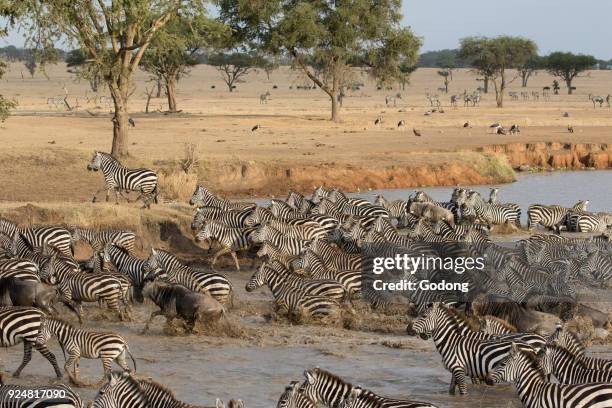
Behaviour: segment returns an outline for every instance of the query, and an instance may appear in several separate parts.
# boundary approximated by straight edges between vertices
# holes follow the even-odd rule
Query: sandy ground
[[[137,74],[130,106],[137,127],[130,129],[130,166],[144,165],[170,173],[178,171],[178,163],[184,156],[185,144],[195,144],[200,164],[196,178],[229,195],[254,194],[264,195],[276,186],[310,189],[316,184],[333,182],[347,189],[406,187],[412,185],[474,183],[509,181],[507,173],[495,171],[489,176],[477,162],[484,160],[480,154],[465,152],[456,155],[457,150],[472,150],[491,144],[550,142],[603,144],[605,150],[612,140],[612,116],[609,108],[595,109],[588,99],[589,92],[604,95],[612,92],[612,72],[594,71],[576,81],[577,91],[574,95],[552,95],[549,101],[507,101],[504,110],[494,107],[494,94],[485,95],[479,108],[449,107],[449,95],[440,95],[445,114],[423,115],[430,108],[425,93],[436,93],[441,81],[433,69],[417,69],[405,91],[376,90],[375,84],[364,74],[360,80],[366,84],[360,91],[350,92],[345,99],[341,123],[329,123],[329,99],[320,90],[296,90],[303,80],[299,72],[283,68],[272,73],[269,81],[263,72],[252,73],[231,94],[212,67],[198,66],[179,85],[178,103],[182,114],[166,115],[159,112],[144,114],[144,89],[152,86],[144,72]],[[0,200],[28,200],[28,189],[34,185],[45,200],[83,200],[90,195],[97,179],[82,170],[94,149],[109,151],[112,131],[108,105],[95,100],[85,81],[78,81],[61,66],[49,67],[50,81],[39,75],[21,80],[21,66],[13,64],[1,87],[3,95],[18,98],[19,108],[1,129],[0,175],[9,175],[14,184],[0,195]],[[456,70],[449,94],[473,91],[479,84],[469,70]],[[494,136],[487,129],[492,122],[522,125],[521,136]],[[71,105],[80,105],[74,113],[46,104],[47,98],[62,94],[65,85]],[[538,90],[552,82],[551,76],[541,73],[531,79],[527,91]],[[385,107],[384,96],[398,92],[404,95],[395,107]],[[267,91],[272,94],[269,104],[259,104],[259,95]],[[152,109],[165,109],[165,98],[153,100]],[[13,171],[15,161],[28,170],[27,175]],[[395,126],[401,118],[407,122],[406,131],[398,131]],[[521,92],[520,81],[514,81],[508,90]],[[378,116],[383,117],[383,126],[375,127],[373,121]],[[423,137],[412,136],[412,127],[421,130]],[[571,123],[577,132],[569,134],[565,128]],[[250,130],[256,123],[264,127],[255,133]],[[98,96],[109,95],[102,87]],[[463,129],[464,122],[468,122],[474,127]]]

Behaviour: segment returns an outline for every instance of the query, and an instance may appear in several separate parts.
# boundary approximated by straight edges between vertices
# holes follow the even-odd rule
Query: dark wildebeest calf
[[[58,298],[58,294],[55,287],[39,282],[22,280],[17,278],[10,277],[0,279],[0,306],[31,306],[36,307],[48,314],[52,315],[57,313],[54,304]]]
[[[162,315],[166,317],[168,324],[176,317],[183,319],[186,323],[188,333],[192,332],[197,321],[203,321],[204,319],[217,320],[224,314],[225,310],[223,306],[215,299],[211,295],[193,292],[181,285],[163,283],[156,281],[153,282],[149,281],[145,284],[143,291],[143,296],[157,305],[161,309],[151,313],[151,315],[145,326],[143,333],[147,332],[150,324],[156,316]]]

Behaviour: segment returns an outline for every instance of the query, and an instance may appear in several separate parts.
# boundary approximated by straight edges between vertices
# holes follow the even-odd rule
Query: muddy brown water
[[[224,270],[237,288],[238,307],[230,313],[230,323],[239,336],[177,335],[166,327],[163,318],[158,318],[147,335],[139,334],[153,307],[149,305],[135,306],[133,323],[121,323],[111,316],[103,316],[95,306],[88,306],[85,327],[118,332],[125,336],[138,363],[138,375],[152,378],[173,390],[179,399],[193,404],[212,405],[218,396],[226,401],[232,398],[242,398],[248,408],[273,408],[285,385],[294,380],[303,381],[303,370],[317,366],[332,371],[352,383],[369,388],[382,395],[430,401],[441,407],[455,408],[459,407],[506,408],[522,406],[511,385],[468,385],[469,396],[451,396],[447,393],[450,375],[444,368],[432,342],[406,336],[402,319],[388,323],[377,323],[377,315],[360,314],[361,326],[379,327],[380,331],[348,330],[333,326],[309,325],[294,326],[282,321],[269,321],[265,316],[268,311],[271,297],[266,288],[247,294],[243,288],[253,269],[238,273],[229,268]],[[500,200],[517,202],[524,208],[531,202],[571,204],[579,199],[590,199],[594,210],[612,210],[612,173],[605,171],[545,174],[519,178],[519,182],[501,186]],[[0,366],[5,382],[25,385],[48,384],[52,379],[52,369],[43,357],[35,351],[32,361],[19,379],[11,378],[10,373],[18,366],[23,354],[22,348],[18,346],[0,350]],[[90,382],[98,381],[103,374],[100,360],[81,360],[81,374]],[[424,189],[436,199],[445,200],[450,196],[450,188]],[[588,350],[599,357],[612,358],[610,346],[596,346]],[[86,402],[95,396],[97,387],[76,388]],[[405,198],[411,191],[381,191],[390,199]],[[56,342],[50,346],[63,366],[62,352]],[[489,191],[487,186],[474,186],[481,192]],[[530,194],[529,203],[522,198],[527,190]],[[378,191],[359,194],[371,198]]]

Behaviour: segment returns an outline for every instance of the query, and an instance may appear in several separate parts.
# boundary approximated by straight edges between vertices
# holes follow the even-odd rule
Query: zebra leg
[[[231,249],[226,247],[224,247],[216,253],[215,254],[211,263],[211,267],[214,267],[219,256],[226,254],[231,252]]]
[[[463,368],[458,365],[451,370],[453,377],[451,382],[451,386],[448,392],[452,395],[456,394],[455,393],[455,387],[459,388],[460,395],[467,395],[467,388],[465,380],[465,372]]]
[[[101,192],[108,189],[107,188],[106,184],[104,187],[98,190],[93,194],[92,203],[95,203],[96,201],[96,196]]]
[[[50,362],[54,369],[57,377],[59,379],[63,378],[63,374],[58,365],[56,358],[52,352],[47,348],[46,344],[35,343],[34,346],[38,352],[46,358]]]
[[[235,263],[236,268],[239,273],[240,270],[240,266],[237,257],[236,252],[232,251],[231,254],[232,257]]]
[[[105,383],[107,378],[110,378],[111,372],[111,364],[112,360],[109,358],[104,358],[103,356],[102,361],[104,374],[100,381],[97,383],[97,387],[101,386]],[[122,369],[123,367],[125,371],[125,369],[123,366]]]
[[[23,359],[21,364],[13,374],[13,377],[17,378],[20,376],[21,372],[30,361],[32,356],[32,344],[26,341],[24,341],[24,354]]]

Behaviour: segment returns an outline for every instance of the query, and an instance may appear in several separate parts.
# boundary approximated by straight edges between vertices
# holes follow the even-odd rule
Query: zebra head
[[[293,381],[287,386],[286,386],[284,391],[281,395],[277,404],[277,408],[292,408],[298,406],[302,406],[295,403],[300,393],[300,383],[297,381]]]
[[[430,197],[423,191],[416,191],[413,198],[413,201],[418,202],[425,202],[432,201]]]
[[[329,193],[327,197],[327,199],[334,203],[343,203],[347,201],[348,201],[348,199],[345,194],[338,189],[339,188],[333,188]]]
[[[546,344],[538,353],[538,363],[540,368],[549,379],[552,374],[557,360],[555,353],[557,346]]]
[[[245,289],[247,292],[251,292],[260,287],[266,284],[267,276],[267,270],[268,266],[267,266],[266,262],[263,262],[259,269],[255,271],[250,280],[246,283]]]
[[[102,158],[103,158],[101,153],[95,150],[92,158],[88,164],[86,168],[90,171],[97,171],[101,169],[102,163]]]
[[[203,222],[203,226],[196,235],[195,238],[196,242],[201,242],[213,238],[213,234],[211,228],[211,222]]]
[[[154,249],[156,248],[151,248],[151,252],[144,265],[143,270],[145,274],[145,280],[155,280],[160,274],[168,272],[164,267],[161,256],[164,252]]]
[[[382,194],[376,195],[374,203],[375,204],[384,207],[387,203],[387,201]]]
[[[353,407],[356,401],[363,392],[363,388],[358,386],[354,387],[353,387],[348,396],[344,397],[340,402],[338,406],[338,408],[349,408]]]
[[[294,208],[299,209],[300,206],[303,200],[303,196],[300,194],[292,190],[289,190],[288,195],[285,201],[288,205]]]
[[[197,206],[206,206],[210,201],[213,196],[213,194],[207,189],[204,186],[198,185],[195,189],[189,202],[192,206],[196,205]]]
[[[133,379],[128,372],[118,373],[113,372],[109,376],[108,380],[99,390],[93,402],[92,408],[122,408],[127,401],[129,401],[130,406],[142,408],[149,406],[148,400],[142,390],[137,381]]]
[[[202,212],[201,208],[197,208],[192,222],[190,226],[192,231],[196,231],[202,228],[204,223],[205,223],[206,217],[204,213]]]
[[[322,186],[319,186],[314,189],[311,199],[312,203],[318,204],[323,198],[327,197],[329,192]]]
[[[430,305],[429,305],[424,314],[413,322],[412,325],[407,327],[407,332],[417,334],[424,340],[425,340],[432,336],[436,328],[440,324],[439,322],[443,317],[443,311],[438,301]]]
[[[305,380],[301,385],[300,389],[304,395],[317,404],[321,404],[330,407],[337,407],[340,401],[348,396],[352,388],[352,385],[343,381],[343,380],[331,373],[317,367],[313,369],[304,371]]]
[[[513,342],[507,358],[506,358],[491,372],[487,375],[487,379],[493,383],[514,382],[524,375],[529,375],[531,379],[535,379],[534,374],[540,377],[541,382],[545,382],[545,375],[540,366],[539,360],[536,354],[525,350],[521,350],[517,344]]]

